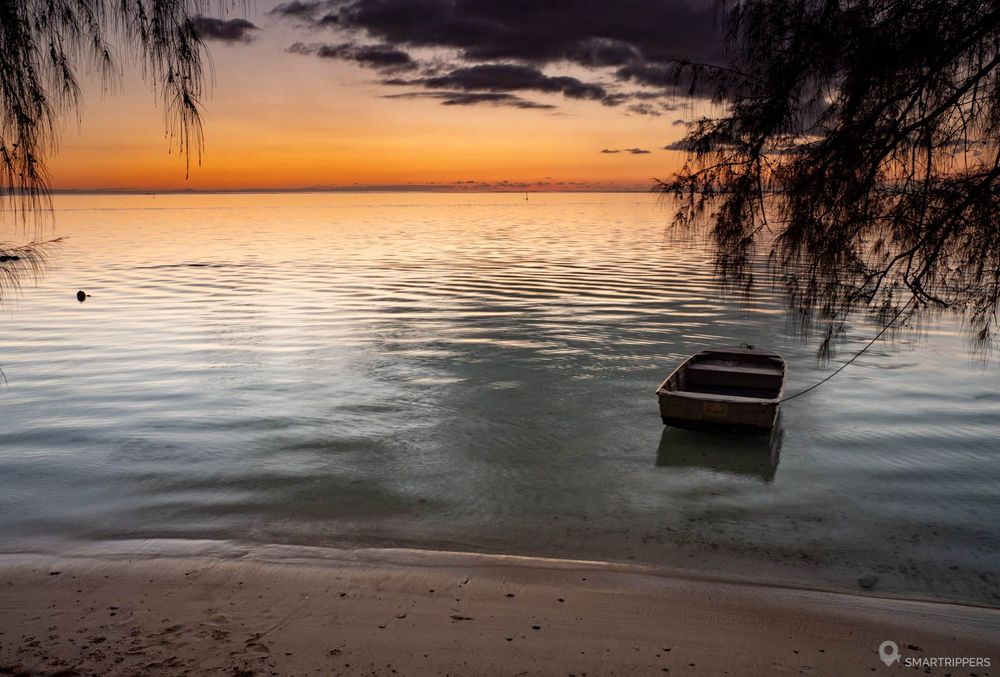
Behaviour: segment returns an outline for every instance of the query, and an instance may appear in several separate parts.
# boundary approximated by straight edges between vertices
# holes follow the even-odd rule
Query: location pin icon
[[[900,660],[898,645],[894,641],[888,640],[881,643],[879,647],[879,656],[882,662],[887,666],[891,666],[893,662],[896,662]]]

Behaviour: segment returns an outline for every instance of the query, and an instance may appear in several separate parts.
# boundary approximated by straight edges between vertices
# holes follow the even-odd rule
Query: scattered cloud
[[[384,98],[395,99],[431,99],[436,100],[447,106],[469,106],[481,104],[509,106],[513,108],[550,110],[557,107],[553,105],[534,102],[509,93],[498,92],[426,91],[417,91],[386,95]]]
[[[567,59],[581,65],[595,68],[602,67],[620,66],[643,58],[641,53],[637,47],[624,41],[599,37],[592,37],[582,40],[567,49]]]
[[[764,155],[779,155],[794,154],[800,152],[806,148],[806,142],[803,141],[797,144],[792,144],[786,147],[778,147],[774,146],[764,149]],[[695,150],[695,144],[686,138],[681,138],[662,147],[662,150],[671,151],[690,152]],[[704,150],[725,151],[735,147],[729,143],[718,142],[710,145],[699,145],[698,151]]]
[[[669,109],[669,99],[690,86],[673,77],[672,65],[680,61],[722,63],[722,29],[713,3],[684,0],[620,0],[611,12],[605,3],[574,0],[550,0],[544,3],[512,3],[508,0],[293,0],[277,5],[269,14],[316,33],[325,31],[338,35],[344,42],[299,52],[355,62],[378,71],[421,69],[422,78],[384,80],[387,85],[407,85],[418,89],[491,94],[529,91],[615,106],[626,104],[630,113],[656,116]],[[458,99],[434,93],[430,98],[448,103]],[[584,77],[580,71],[594,72],[594,77]]]
[[[638,103],[628,106],[628,110],[633,113],[640,115],[644,115],[656,117],[660,116],[661,114],[660,110],[655,106],[651,104],[643,102],[644,103]]]
[[[309,20],[313,20],[317,11],[322,3],[318,2],[293,0],[294,1],[279,4],[267,13],[269,14],[287,18],[296,17]]]
[[[662,150],[671,151],[678,151],[687,152],[693,150],[693,145],[686,139],[683,138],[669,143],[661,148]]]
[[[255,39],[258,27],[250,21],[241,18],[225,19],[197,15],[192,18],[194,29],[203,40],[217,41],[230,44],[249,43]]]
[[[417,69],[417,64],[408,53],[386,44],[360,44],[348,42],[338,44],[308,43],[297,42],[291,45],[286,51],[297,54],[314,54],[320,58],[349,60],[373,69],[389,73]]]
[[[684,0],[620,0],[610,12],[606,3],[557,0],[527,5],[501,0],[294,0],[276,6],[270,14],[296,19],[314,26],[334,25],[393,44],[458,50],[462,58],[469,61],[514,60],[541,64],[568,61],[588,66],[618,66],[644,61],[658,63],[680,58],[708,62],[721,55],[721,31],[713,3]]]
[[[396,79],[384,81],[384,84],[419,86],[430,89],[444,89],[474,92],[487,92],[533,91],[544,93],[560,93],[569,98],[605,101],[609,97],[608,92],[600,85],[584,82],[574,77],[564,76],[548,76],[536,67],[510,64],[483,64],[469,67],[457,68],[440,75],[404,80]]]
[[[676,84],[675,76],[676,70],[671,64],[654,64],[638,62],[620,67],[616,72],[616,76],[621,80],[633,82],[643,85],[661,88],[671,87]]]

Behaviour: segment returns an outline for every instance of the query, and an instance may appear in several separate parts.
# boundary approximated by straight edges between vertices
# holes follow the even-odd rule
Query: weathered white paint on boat
[[[734,428],[767,431],[774,425],[784,388],[786,369],[785,360],[775,352],[748,347],[724,347],[702,351],[690,357],[670,374],[657,390],[661,416],[665,424],[683,428],[698,429]]]

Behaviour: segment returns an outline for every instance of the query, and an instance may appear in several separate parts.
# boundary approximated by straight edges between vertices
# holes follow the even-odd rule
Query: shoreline
[[[591,554],[564,552],[559,548],[539,552],[530,548],[523,551],[483,547],[452,541],[399,540],[394,538],[334,540],[311,545],[300,539],[284,541],[243,540],[208,533],[188,536],[150,535],[130,537],[99,536],[12,538],[0,546],[0,558],[10,555],[88,556],[113,557],[197,556],[240,557],[275,560],[303,558],[319,562],[341,563],[362,558],[367,561],[427,563],[438,557],[464,558],[469,561],[515,561],[598,566],[642,574],[692,580],[843,594],[871,598],[935,602],[1000,610],[1000,597],[995,594],[964,594],[938,586],[916,587],[891,567],[852,566],[844,561],[800,560],[802,552],[777,550],[765,555],[749,556],[737,547],[727,548],[706,547],[696,543],[672,544],[670,557],[655,559],[631,556],[616,558],[597,552]],[[864,587],[860,580],[867,574],[877,574],[873,585]]]
[[[965,599],[924,593],[885,591],[823,583],[827,579],[789,576],[785,570],[759,566],[753,575],[736,574],[731,570],[708,566],[704,571],[694,566],[687,567],[670,563],[491,552],[487,550],[459,550],[442,547],[417,547],[406,545],[306,545],[298,543],[269,543],[207,538],[148,538],[92,540],[54,540],[23,542],[23,547],[0,548],[0,567],[22,559],[30,561],[36,558],[71,561],[76,559],[118,561],[203,558],[230,561],[244,560],[272,564],[303,564],[334,566],[361,566],[365,565],[447,567],[465,565],[485,568],[509,566],[571,571],[590,570],[708,584],[738,585],[743,587],[830,594],[866,599],[938,604],[1000,611],[1000,607]]]
[[[887,638],[898,642],[902,656],[984,656],[1000,662],[1000,609],[938,601],[903,599],[812,589],[618,563],[384,548],[340,549],[306,546],[250,545],[216,541],[141,540],[85,544],[62,553],[23,552],[0,555],[0,672],[87,674],[177,674],[222,671],[231,674],[649,674],[655,673],[712,674],[812,673],[849,674],[887,670],[878,660],[877,646]]]

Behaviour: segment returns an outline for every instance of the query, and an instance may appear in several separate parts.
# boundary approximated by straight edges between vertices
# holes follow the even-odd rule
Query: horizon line
[[[250,187],[228,188],[187,188],[159,189],[137,188],[54,188],[47,192],[51,195],[70,195],[79,194],[102,195],[159,195],[188,194],[223,194],[227,193],[242,194],[265,193],[399,193],[403,192],[418,193],[466,194],[477,193],[537,193],[654,193],[656,188],[543,188],[484,187],[474,188],[454,188],[423,185],[419,186],[379,186],[275,188],[270,187],[254,188]]]

